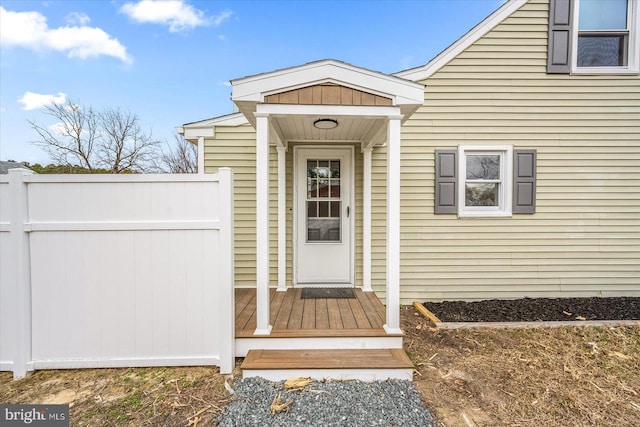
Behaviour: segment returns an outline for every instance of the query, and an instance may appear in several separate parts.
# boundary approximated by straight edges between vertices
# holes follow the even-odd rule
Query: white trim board
[[[318,337],[284,338],[262,337],[257,336],[252,338],[235,338],[235,352],[236,357],[246,357],[248,351],[253,349],[274,350],[282,350],[299,349],[306,350],[329,349],[387,349],[402,348],[403,336],[351,337]]]
[[[304,378],[309,377],[315,380],[321,381],[326,379],[339,380],[357,380],[365,382],[382,381],[392,379],[413,381],[413,368],[404,368],[366,369],[343,368],[339,369],[243,369],[243,378],[256,377],[261,377],[270,381],[279,381],[303,377]]]
[[[100,368],[142,367],[179,366],[220,366],[220,356],[188,356],[186,357],[129,358],[114,358],[102,359],[88,358],[84,359],[38,360],[34,360],[28,364],[31,370],[54,369]]]
[[[293,262],[293,283],[294,287],[311,285],[320,283],[330,287],[355,287],[355,220],[357,213],[355,202],[355,151],[352,145],[337,146],[309,145],[294,146],[293,157],[294,164],[293,173]],[[349,282],[330,280],[326,281],[318,280],[309,280],[300,282],[299,272],[300,262],[300,257],[299,238],[301,238],[300,232],[298,225],[298,215],[304,213],[304,208],[299,206],[298,185],[301,184],[298,179],[298,175],[301,171],[298,164],[300,160],[300,156],[327,156],[340,158],[343,162],[348,152],[349,162],[348,181],[349,189],[348,199],[344,200],[348,205],[350,209],[350,214],[347,219],[350,233],[348,250],[349,252]],[[302,184],[306,185],[306,180]],[[302,213],[299,209],[303,209]]]

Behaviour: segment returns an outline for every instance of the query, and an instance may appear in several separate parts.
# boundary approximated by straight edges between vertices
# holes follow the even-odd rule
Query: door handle
[[[347,212],[346,210],[347,218],[349,218],[350,212],[350,208],[351,207],[347,206]]]

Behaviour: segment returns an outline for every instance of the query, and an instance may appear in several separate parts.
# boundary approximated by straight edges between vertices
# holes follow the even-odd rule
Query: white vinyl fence
[[[0,370],[10,370],[17,379],[32,370],[65,368],[194,365],[217,365],[226,374],[234,367],[233,224],[233,172],[223,167],[216,175],[39,175],[15,169],[0,178]]]

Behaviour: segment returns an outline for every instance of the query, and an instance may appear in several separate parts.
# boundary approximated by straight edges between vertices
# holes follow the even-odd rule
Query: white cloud
[[[65,17],[66,22],[71,25],[74,25],[85,26],[89,24],[91,20],[89,16],[84,13],[80,12],[72,12]]]
[[[132,61],[126,51],[126,47],[103,30],[99,28],[85,26],[89,21],[89,17],[83,14],[77,14],[70,18],[80,25],[70,25],[52,29],[48,27],[46,17],[38,12],[13,12],[0,7],[0,45],[8,47],[21,47],[38,51],[51,50],[67,53],[68,57],[84,59],[92,57],[97,57],[105,55],[117,58],[127,63]]]
[[[203,11],[195,8],[183,0],[141,0],[135,3],[126,3],[120,8],[120,12],[125,14],[135,21],[142,23],[154,23],[168,26],[170,32],[179,32],[189,30],[201,26],[213,25],[218,26],[232,15],[232,11],[225,11],[216,16],[210,17],[206,17]]]
[[[232,11],[226,10],[215,16],[211,19],[215,27],[219,26],[225,21],[231,17],[233,13]]]
[[[18,99],[18,102],[23,104],[23,110],[34,110],[51,104],[56,103],[60,104],[66,102],[66,94],[61,92],[56,95],[50,94],[38,94],[33,92],[27,91],[22,98]]]

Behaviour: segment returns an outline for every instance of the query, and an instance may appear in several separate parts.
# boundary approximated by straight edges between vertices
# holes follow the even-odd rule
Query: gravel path
[[[286,392],[282,382],[276,383],[259,378],[248,378],[235,381],[235,400],[224,408],[222,416],[214,420],[213,424],[226,427],[235,426],[373,426],[414,426],[437,427],[436,421],[422,403],[415,387],[408,381],[382,381],[367,383],[358,381],[338,382],[314,382],[301,391]],[[270,405],[278,393],[283,402],[292,401],[289,412],[284,412],[274,415],[270,415]]]

